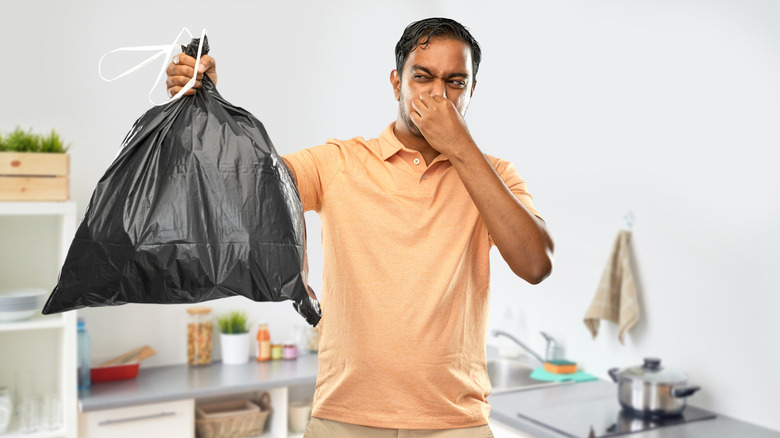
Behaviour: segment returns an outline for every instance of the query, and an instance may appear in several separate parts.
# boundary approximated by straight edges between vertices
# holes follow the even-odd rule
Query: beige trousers
[[[344,423],[312,417],[304,434],[304,438],[421,438],[494,438],[488,425],[467,428],[455,429],[397,429],[377,428]]]

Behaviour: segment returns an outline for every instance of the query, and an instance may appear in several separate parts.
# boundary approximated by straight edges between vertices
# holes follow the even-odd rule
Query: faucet
[[[491,332],[492,335],[496,337],[500,336],[504,336],[510,339],[521,347],[529,353],[541,363],[544,364],[545,360],[538,354],[515,337],[509,333],[501,330],[494,329]]]

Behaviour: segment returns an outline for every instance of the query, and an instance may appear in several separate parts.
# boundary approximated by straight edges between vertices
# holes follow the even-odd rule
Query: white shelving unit
[[[0,322],[0,386],[11,386],[13,396],[17,397],[21,382],[17,381],[20,377],[31,382],[35,393],[52,391],[59,394],[62,417],[62,427],[57,430],[23,433],[19,431],[18,416],[14,413],[14,418],[3,438],[77,438],[76,312],[69,312],[47,316],[39,315],[28,320],[15,322]],[[72,201],[59,202],[0,202],[0,259],[5,265],[0,278],[0,288],[26,286],[31,287],[54,288],[56,276],[63,263],[76,229],[76,204]],[[34,226],[42,220],[55,224],[48,230],[38,230]],[[31,251],[38,251],[44,254],[24,254]],[[17,260],[26,266],[14,266]],[[37,267],[35,263],[28,263],[30,259],[39,262]],[[57,249],[53,254],[47,249]],[[48,250],[39,251],[42,246]]]

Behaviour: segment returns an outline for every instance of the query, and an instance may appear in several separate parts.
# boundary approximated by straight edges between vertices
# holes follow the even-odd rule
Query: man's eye
[[[413,78],[417,81],[425,81],[429,79],[427,76],[423,75],[414,75]]]
[[[452,80],[454,81],[450,81],[450,83],[453,87],[460,88],[464,88],[466,84],[465,83],[464,81],[456,81]]]

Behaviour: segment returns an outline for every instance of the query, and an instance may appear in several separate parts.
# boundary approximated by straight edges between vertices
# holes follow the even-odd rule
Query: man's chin
[[[416,137],[423,139],[424,139],[424,137],[417,126],[410,120],[406,119],[405,122],[409,131],[410,132]]]

